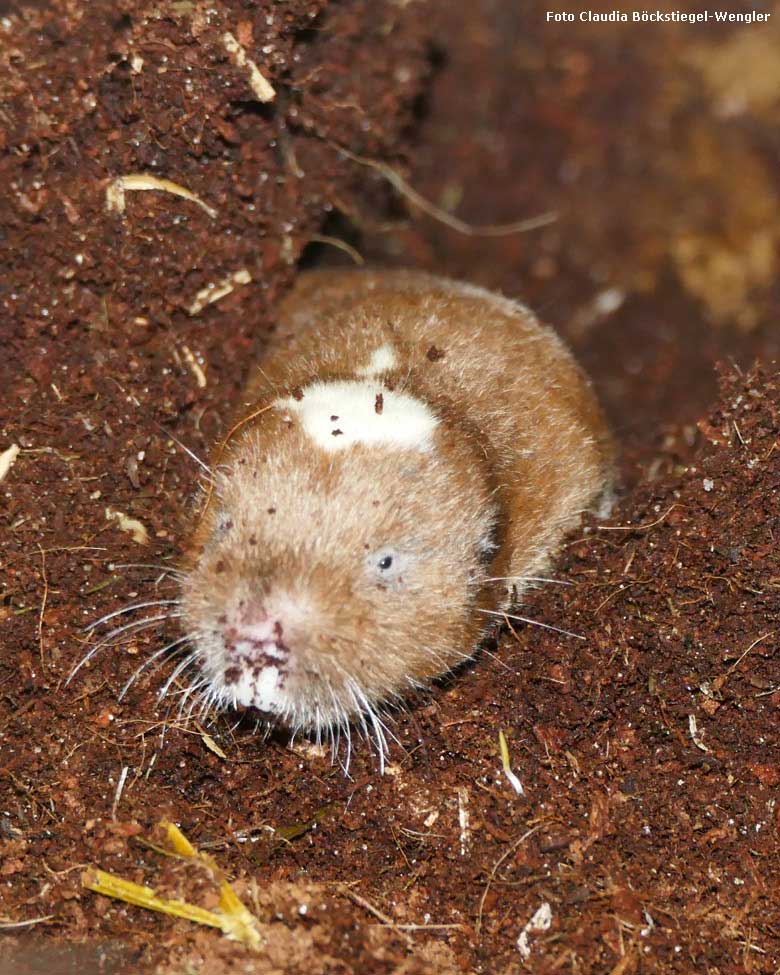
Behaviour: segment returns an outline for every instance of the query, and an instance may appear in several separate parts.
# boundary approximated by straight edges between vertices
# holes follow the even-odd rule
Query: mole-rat
[[[203,699],[215,705],[258,709],[269,722],[318,733],[348,728],[350,720],[372,721],[382,753],[379,710],[469,658],[499,616],[518,603],[533,579],[548,569],[561,540],[586,511],[605,511],[611,492],[612,442],[590,384],[561,340],[523,305],[481,288],[411,270],[331,270],[305,272],[279,309],[276,332],[248,384],[232,432],[219,451],[205,509],[190,544],[182,586],[182,617],[193,644]]]

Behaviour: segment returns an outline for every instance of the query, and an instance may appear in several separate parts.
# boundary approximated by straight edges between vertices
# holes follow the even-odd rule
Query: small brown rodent
[[[234,429],[219,453],[210,497],[191,544],[182,591],[182,619],[193,640],[204,696],[213,704],[257,708],[269,719],[296,729],[348,731],[349,720],[371,721],[382,746],[378,708],[454,667],[471,654],[499,612],[515,605],[532,579],[547,569],[559,543],[586,510],[602,509],[610,494],[612,446],[589,383],[559,338],[520,304],[477,287],[413,271],[322,271],[305,273],[279,310],[278,328],[262,362],[251,377]]]

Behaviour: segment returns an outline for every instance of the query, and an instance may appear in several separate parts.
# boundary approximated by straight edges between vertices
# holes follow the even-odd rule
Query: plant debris
[[[242,46],[230,32],[225,32],[222,37],[225,48],[232,57],[238,67],[248,69],[250,87],[258,101],[265,103],[272,101],[276,96],[275,89],[262,74],[254,61],[248,58],[245,50]]]
[[[125,194],[129,191],[159,191],[175,195],[195,203],[199,206],[214,220],[217,215],[217,211],[208,205],[195,194],[186,188],[170,180],[161,178],[148,174],[132,174],[116,177],[106,188],[106,206],[109,211],[124,214],[126,205]]]
[[[20,448],[17,444],[13,444],[0,453],[0,483],[5,479],[16,460],[20,452]]]
[[[186,919],[198,924],[219,928],[226,937],[256,951],[261,947],[262,941],[257,919],[244,906],[220,871],[212,857],[196,850],[174,824],[162,822],[159,827],[165,832],[165,840],[176,855],[195,860],[206,867],[219,887],[219,908],[212,911],[181,901],[158,896],[154,889],[128,881],[99,869],[92,868],[82,873],[81,882],[84,887],[97,893],[150,910]]]

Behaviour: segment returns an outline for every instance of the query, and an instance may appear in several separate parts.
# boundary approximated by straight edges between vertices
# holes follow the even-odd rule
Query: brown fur
[[[432,451],[355,445],[331,454],[314,445],[297,421],[276,407],[238,428],[224,451],[216,492],[196,532],[183,597],[186,623],[196,632],[201,666],[219,685],[231,664],[222,631],[251,618],[257,607],[284,616],[290,660],[283,677],[288,706],[276,717],[293,726],[322,727],[341,722],[450,668],[472,652],[490,619],[479,610],[505,609],[521,597],[528,578],[546,570],[564,534],[577,524],[582,512],[601,505],[610,492],[611,441],[589,383],[559,339],[522,306],[478,289],[412,271],[321,271],[306,273],[280,309],[278,329],[247,390],[239,418],[279,398],[298,397],[312,382],[351,379],[379,347],[392,346],[397,365],[375,378],[377,414],[390,391],[402,391],[429,405],[438,418]],[[363,567],[366,556],[389,544],[410,555],[409,571],[396,587],[382,585]],[[230,703],[230,682],[214,697]],[[233,525],[218,531],[219,518]]]

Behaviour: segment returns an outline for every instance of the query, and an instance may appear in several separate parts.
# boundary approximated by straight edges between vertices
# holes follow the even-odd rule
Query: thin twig
[[[403,926],[398,924],[390,917],[354,891],[345,885],[339,885],[338,889],[342,894],[367,911],[388,927],[398,930],[400,935],[406,940],[409,945],[415,944],[412,937],[403,930]]]
[[[459,923],[438,923],[422,924],[406,923],[404,924],[394,924],[393,927],[398,930],[404,931],[423,930],[434,930],[457,929],[462,929],[463,925]]]
[[[39,650],[42,668],[45,668],[43,637],[43,625],[49,589],[46,570],[46,560],[45,553],[39,542],[38,547],[40,552],[42,565],[42,574],[44,589],[39,615],[38,624],[38,634]]]
[[[558,214],[552,210],[530,218],[505,224],[485,225],[473,225],[458,218],[434,204],[420,194],[394,169],[382,161],[360,156],[335,143],[331,143],[345,156],[356,163],[373,169],[378,172],[403,196],[429,216],[456,231],[467,236],[484,237],[497,237],[523,233],[551,224],[558,219]]]
[[[49,915],[18,922],[12,922],[0,921],[0,930],[10,930],[28,927],[54,919],[55,915]]]
[[[613,526],[603,525],[597,525],[599,531],[644,531],[656,526],[664,521],[674,508],[680,506],[675,502],[657,519],[650,523],[642,525]]]
[[[480,900],[475,927],[475,932],[478,940],[480,936],[482,923],[484,904],[491,886],[496,876],[498,870],[505,860],[518,849],[520,845],[532,835],[540,829],[542,824],[540,824],[527,831],[504,852],[494,865],[489,876],[485,889]]]
[[[342,239],[327,235],[319,234],[314,234],[309,237],[309,242],[332,246],[347,253],[356,265],[361,266],[365,264],[365,260],[358,250]]]
[[[724,687],[728,679],[734,672],[747,655],[761,642],[774,634],[774,631],[768,631],[760,636],[751,643],[721,677],[717,679],[716,684],[719,691]]]

